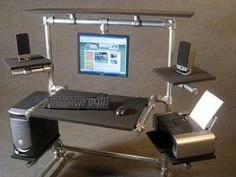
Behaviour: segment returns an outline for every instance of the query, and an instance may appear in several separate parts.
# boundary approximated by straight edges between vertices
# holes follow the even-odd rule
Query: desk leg
[[[50,161],[38,177],[45,177],[49,171],[55,164],[57,162],[60,160],[63,160],[65,152],[66,151],[57,148],[57,147],[62,146],[62,142],[58,139],[52,146],[51,148],[54,155],[53,159]]]
[[[163,160],[162,158],[161,168],[160,177],[171,177],[172,176],[170,172],[168,172],[168,164],[169,166],[167,158],[165,154],[163,154]]]
[[[45,177],[46,175],[53,166],[59,159],[59,157],[54,156],[54,157],[47,165],[38,177]]]
[[[116,158],[130,160],[140,161],[148,163],[153,163],[159,165],[161,169],[160,168],[160,172],[159,177],[171,177],[171,173],[168,170],[168,160],[165,154],[163,154],[163,158],[161,159],[147,157],[134,155],[120,153],[103,151],[98,151],[85,148],[75,147],[62,144],[56,148],[58,148],[60,150],[70,151],[77,152],[94,155],[103,156],[114,158]]]
[[[104,151],[98,151],[85,148],[76,147],[72,146],[64,145],[62,144],[61,146],[57,147],[59,151],[60,150],[71,151],[94,155],[103,156],[115,158],[130,160],[140,161],[144,162],[153,163],[160,165],[162,164],[162,161],[158,159],[154,158],[147,157],[134,155],[120,153]]]
[[[60,160],[64,160],[66,151],[71,151],[83,153],[88,154],[103,156],[122,159],[140,161],[149,163],[153,163],[158,165],[161,167],[160,176],[161,177],[169,177],[170,173],[168,173],[168,161],[164,153],[163,158],[164,159],[159,159],[141,156],[126,154],[113,152],[101,151],[92,150],[90,149],[77,147],[65,145],[59,140],[57,140],[52,146],[52,150],[54,154],[54,157],[48,164],[42,172],[38,177],[45,177],[46,175],[53,166],[54,164]]]

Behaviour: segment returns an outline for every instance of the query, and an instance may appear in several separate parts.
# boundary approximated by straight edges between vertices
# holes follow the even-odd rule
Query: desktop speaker
[[[18,52],[18,56],[19,60],[23,60],[31,58],[30,57],[30,48],[29,37],[27,33],[20,33],[22,34],[17,34],[16,37],[17,46]]]
[[[196,53],[196,51],[191,47],[191,43],[190,43],[186,41],[180,41],[178,50],[177,63],[176,68],[177,66],[177,72],[183,75],[187,75],[191,73]]]
[[[59,136],[58,121],[32,117],[28,118],[26,115],[29,109],[37,104],[45,98],[46,98],[47,92],[35,92],[13,107],[8,111],[10,115],[10,124],[14,151],[14,155],[25,158],[39,158],[52,144]]]

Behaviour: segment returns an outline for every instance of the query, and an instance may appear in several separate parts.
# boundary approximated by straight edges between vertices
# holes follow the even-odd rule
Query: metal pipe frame
[[[168,29],[169,29],[169,33],[168,48],[168,61],[167,66],[170,67],[172,66],[172,63],[174,59],[174,51],[175,37],[176,23],[175,19],[171,19],[170,21],[169,19],[169,23],[171,24]],[[172,110],[172,93],[173,85],[169,82],[167,82],[166,95],[167,104],[166,105],[166,111],[169,112]]]
[[[166,154],[163,154],[163,157],[161,165],[160,177],[167,177],[168,175],[168,167],[169,165]]]
[[[104,151],[100,151],[92,150],[87,148],[83,148],[65,145],[62,143],[60,139],[58,139],[52,146],[52,152],[54,153],[54,157],[53,158],[47,165],[38,177],[45,177],[52,167],[60,160],[64,160],[66,151],[69,151],[82,153],[86,154],[103,156],[113,158],[117,158],[121,159],[138,161],[148,163],[152,163],[160,166],[160,175],[164,177],[163,175],[166,174],[168,165],[168,162],[164,155],[163,158],[164,159],[146,157],[144,156],[140,156],[127,154],[121,153],[112,152]]]
[[[111,19],[107,20],[106,24],[108,25],[121,26],[130,26],[149,27],[158,27],[167,28],[171,26],[171,22],[170,24],[169,20],[159,21],[144,21],[138,20],[137,22],[137,15],[136,17],[135,15],[133,20],[113,20]],[[80,25],[78,24],[87,25],[99,25],[103,24],[103,20],[99,19],[78,19],[74,18],[66,19],[58,19],[54,17],[44,17],[47,19],[43,20],[48,24],[63,24]]]
[[[145,124],[151,112],[155,107],[157,102],[158,101],[156,97],[157,97],[154,93],[149,99],[148,106],[146,107],[145,108],[142,113],[138,121],[137,120],[136,129],[133,131],[136,131],[140,133],[145,130]]]
[[[52,48],[51,31],[51,26],[52,25],[48,24],[47,19],[49,19],[45,16],[44,18],[43,16],[43,21],[45,33],[46,50],[46,54],[47,58],[51,61],[52,65],[51,63],[51,68],[49,72],[48,73],[48,90],[50,94],[53,90],[52,88],[55,87],[54,80],[54,67],[52,53]]]
[[[53,159],[51,160],[43,170],[39,176],[37,177],[45,177],[50,170],[56,163],[57,162],[60,160],[63,160],[64,159],[65,151],[63,150],[58,149],[57,147],[61,146],[62,144],[61,140],[59,139],[57,139],[53,144],[51,148],[52,151],[54,155]]]
[[[93,150],[86,148],[75,147],[73,146],[63,145],[60,147],[56,147],[57,149],[67,151],[81,152],[80,153],[95,155],[108,157],[115,158],[130,160],[139,161],[145,162],[158,164],[160,165],[163,163],[161,163],[162,161],[158,159],[154,158],[147,157],[134,155],[119,153],[105,151],[101,151]]]
[[[145,27],[153,27],[168,28],[169,32],[168,49],[168,66],[169,68],[172,64],[173,59],[174,55],[174,48],[176,23],[175,19],[166,20],[160,21],[142,21],[139,16],[134,15],[133,20],[116,20],[108,19],[104,20],[104,19],[93,20],[85,19],[87,20],[81,19],[76,19],[75,14],[69,14],[69,19],[58,19],[52,16],[50,17],[46,17],[48,16],[43,17],[43,20],[45,28],[45,34],[46,46],[47,58],[51,60],[52,62],[53,63],[52,50],[51,33],[51,25],[58,24],[64,24],[77,25],[81,24],[94,25],[105,25],[109,26],[111,25],[124,26]],[[166,111],[171,111],[172,103],[172,86],[173,85],[168,82],[167,81],[166,96],[167,102],[166,107]],[[55,90],[54,75],[54,71],[53,64],[52,65],[51,69],[48,74],[49,80],[49,82],[48,89],[50,93],[54,90]]]
[[[47,65],[43,66],[34,68],[20,69],[16,69],[12,70],[12,75],[14,76],[23,75],[27,75],[35,73],[44,72],[49,72],[51,70],[51,66],[50,65]]]
[[[189,84],[180,84],[177,86],[195,95],[199,94],[198,93],[198,89],[193,87]]]
[[[169,32],[168,49],[168,68],[172,65],[174,54],[174,49],[176,22],[174,19],[161,21],[141,21],[139,16],[134,16],[133,20],[100,20],[90,20],[76,19],[75,14],[70,14],[69,19],[57,19],[54,17],[46,17],[48,16],[43,17],[43,21],[44,25],[45,33],[46,49],[47,57],[52,63],[51,69],[48,73],[48,77],[49,81],[48,87],[49,93],[53,93],[57,87],[54,82],[54,73],[52,52],[51,31],[51,25],[58,24],[62,24],[77,25],[81,24],[92,25],[107,25],[122,26],[145,27],[153,27],[168,28]],[[62,143],[54,145],[56,152],[61,151],[59,152],[72,151],[79,152],[96,155],[132,160],[136,160],[146,162],[153,163],[161,165],[161,175],[165,177],[168,166],[168,162],[165,156],[165,154],[162,160],[153,158],[133,155],[124,154],[111,152],[102,151],[98,151],[82,148],[64,145]],[[166,107],[166,111],[171,111],[172,103],[172,85],[167,81],[167,86],[165,99]],[[143,131],[143,126],[150,112],[155,106],[152,102],[144,112],[137,125],[137,128],[141,128]],[[64,154],[60,153],[56,153],[54,159],[48,164],[46,168],[41,175],[41,177],[45,176],[50,169]]]
[[[58,163],[59,157],[58,156],[54,156],[53,158],[47,165],[43,170],[39,176],[37,177],[45,177],[49,171],[56,163],[57,161]]]

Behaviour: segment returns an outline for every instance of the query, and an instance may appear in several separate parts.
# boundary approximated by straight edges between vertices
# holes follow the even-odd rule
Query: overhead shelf
[[[192,17],[194,14],[194,12],[188,11],[180,11],[160,10],[146,10],[126,9],[104,9],[86,8],[40,8],[36,9],[27,9],[23,11],[45,14],[47,15],[54,14],[62,14],[60,13],[67,14],[101,14],[120,15],[134,15],[141,16],[139,15],[146,16],[159,16],[178,17],[183,17],[187,18],[188,17]]]

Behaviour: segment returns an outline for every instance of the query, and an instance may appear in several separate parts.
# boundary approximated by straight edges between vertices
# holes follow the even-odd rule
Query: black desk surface
[[[128,106],[128,112],[123,116],[115,116],[115,110],[69,110],[47,109],[43,108],[43,103],[40,104],[35,110],[30,113],[31,117],[42,118],[54,120],[64,121],[84,124],[104,127],[125,130],[133,130],[136,126],[136,124],[141,114],[148,102],[148,98],[135,97],[119,96],[113,95],[109,95],[109,100],[115,105],[122,105],[124,104]],[[57,95],[76,95],[91,96],[99,94],[97,93],[85,92],[70,90],[62,90],[57,93]]]

